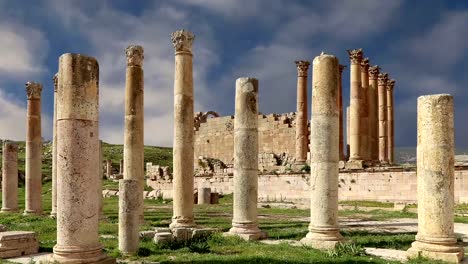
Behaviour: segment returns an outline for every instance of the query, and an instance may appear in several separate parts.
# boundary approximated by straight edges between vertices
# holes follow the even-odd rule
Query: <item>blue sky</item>
[[[214,110],[223,115],[233,114],[235,79],[242,76],[259,78],[260,108],[261,113],[295,112],[296,96],[296,69],[294,61],[300,59],[312,60],[322,51],[336,55],[342,64],[349,65],[346,49],[363,48],[365,56],[370,58],[371,65],[378,64],[396,80],[395,93],[396,146],[416,146],[416,115],[417,97],[424,94],[449,93],[455,96],[456,147],[468,147],[468,137],[463,136],[468,132],[468,73],[468,1],[343,0],[339,1],[263,0],[161,0],[147,1],[73,0],[14,1],[0,0],[0,134],[0,138],[25,140],[26,96],[24,83],[29,80],[43,83],[43,137],[51,139],[53,106],[53,84],[51,78],[57,70],[58,58],[63,53],[74,52],[96,57],[100,65],[100,135],[103,140],[114,143],[123,143],[125,63],[124,48],[130,44],[141,44],[145,50],[145,144],[168,146],[172,145],[173,81],[174,51],[170,39],[171,32],[185,27],[196,35],[194,47],[195,111]],[[349,105],[349,68],[343,72],[344,105]],[[311,80],[309,76],[309,98]]]

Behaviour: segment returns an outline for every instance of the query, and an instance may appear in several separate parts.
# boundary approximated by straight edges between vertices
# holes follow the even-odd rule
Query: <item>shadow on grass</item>
[[[183,260],[177,261],[178,260],[170,261],[161,261],[160,264],[167,263],[184,263],[207,264],[214,263],[231,264],[252,263],[261,264],[265,263],[266,264],[282,264],[286,263],[293,264],[298,264],[321,263],[349,263],[353,264],[368,263],[382,263],[380,262],[374,262],[371,260],[359,260],[341,259],[319,260],[313,260],[313,262],[307,261],[283,260],[281,260],[269,257],[251,256],[253,257],[240,257],[234,260],[193,260],[187,261]]]

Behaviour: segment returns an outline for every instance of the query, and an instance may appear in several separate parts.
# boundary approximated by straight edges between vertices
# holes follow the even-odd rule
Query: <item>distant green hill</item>
[[[172,148],[163,147],[145,146],[144,150],[145,162],[151,162],[156,165],[169,166],[172,168]],[[103,160],[111,159],[114,168],[119,168],[120,160],[123,159],[123,145],[103,143]],[[52,155],[52,144],[49,142],[44,142],[43,144],[42,171],[44,180],[47,181],[51,179]],[[19,145],[18,162],[18,167],[20,178],[24,179],[25,167],[25,141],[20,141],[16,143]],[[0,144],[0,161],[3,153],[3,144]],[[1,168],[1,161],[0,166]]]

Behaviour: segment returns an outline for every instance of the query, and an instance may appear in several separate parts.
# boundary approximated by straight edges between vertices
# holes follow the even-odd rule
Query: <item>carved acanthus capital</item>
[[[388,73],[379,73],[378,78],[378,85],[381,85],[386,86],[388,79]]]
[[[358,48],[360,49],[347,50],[347,51],[349,55],[350,61],[351,59],[351,64],[360,64],[363,56],[363,52],[362,48]]]
[[[361,71],[367,73],[368,73],[369,65],[369,58],[363,58],[361,62]]]
[[[58,90],[58,73],[54,74],[54,75],[52,79],[54,84],[54,92],[57,92]]]
[[[295,63],[297,67],[298,73],[298,77],[307,77],[308,73],[308,71],[310,63],[309,61],[299,60],[297,61],[295,61]]]
[[[40,83],[32,82],[30,81],[25,84],[26,86],[27,98],[30,99],[40,99],[41,96],[42,86]]]
[[[393,79],[389,79],[391,80],[388,80],[386,84],[387,90],[392,91],[393,91],[394,86],[396,81]]]
[[[380,67],[377,65],[373,66],[370,66],[368,70],[369,75],[370,79],[374,79],[374,80],[378,79],[379,74],[380,70]]]
[[[127,61],[127,65],[130,66],[142,66],[144,57],[144,51],[142,46],[136,45],[130,45],[125,49]]]
[[[183,52],[183,51],[191,53],[193,41],[195,37],[193,33],[183,29],[173,32],[171,35],[171,40],[176,52]]]

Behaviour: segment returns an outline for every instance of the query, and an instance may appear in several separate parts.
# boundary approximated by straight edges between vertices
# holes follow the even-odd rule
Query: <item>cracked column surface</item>
[[[463,248],[457,244],[457,238],[454,232],[454,119],[453,96],[446,94],[422,96],[418,98],[418,106],[417,167],[417,189],[418,211],[418,231],[416,238],[408,252],[408,257],[416,257],[420,255],[424,257],[457,263],[464,257]]]
[[[194,137],[194,114],[193,81],[192,46],[194,39],[194,34],[188,31],[180,30],[172,33],[171,39],[175,50],[174,104],[174,124],[173,159],[173,213],[172,222],[169,227],[173,229],[181,227],[195,227],[193,211],[194,203]]]
[[[305,238],[300,241],[305,244],[320,249],[334,248],[342,239],[339,229],[338,222],[338,169],[339,153],[338,149],[339,145],[339,117],[338,108],[336,102],[338,94],[338,60],[334,55],[322,54],[314,59],[313,64],[312,116],[311,121],[311,176],[310,180],[311,186],[311,215],[309,227],[309,232]]]
[[[140,181],[137,179],[123,179],[119,181],[119,230],[118,234],[119,250],[124,254],[132,255],[137,253],[139,246],[139,230],[140,218],[138,212],[139,209],[142,205],[142,193],[140,190]]]
[[[99,241],[98,227],[99,213],[99,175],[99,135],[98,131],[99,91],[99,73],[98,62],[93,58],[78,54],[67,53],[59,57],[59,81],[57,107],[57,132],[58,136],[57,153],[57,202],[57,243],[54,247],[52,261],[68,263],[115,263],[115,260],[107,257],[102,250],[102,246]]]
[[[42,147],[41,124],[41,99],[42,85],[35,82],[26,82],[27,100],[27,132],[26,145],[25,182],[25,209],[24,214],[42,214],[42,157]]]
[[[307,79],[310,62],[308,61],[298,60],[300,61],[295,61],[297,68],[298,73],[297,82],[297,108],[296,123],[295,146],[295,156],[297,164],[303,164],[307,161],[308,145],[308,130],[307,121],[308,117],[307,104]]]
[[[16,143],[4,141],[3,145],[2,166],[2,205],[1,212],[18,212],[18,146]]]
[[[253,78],[245,77],[236,79],[235,113],[234,124],[234,183],[233,214],[232,227],[229,231],[230,234],[238,235],[247,240],[256,240],[262,238],[262,233],[258,227],[257,212],[258,182],[258,80]]]

